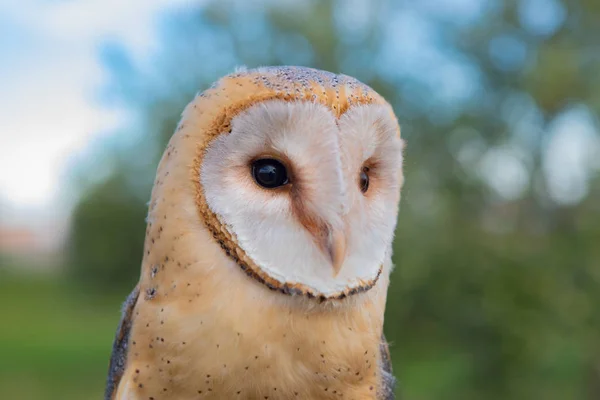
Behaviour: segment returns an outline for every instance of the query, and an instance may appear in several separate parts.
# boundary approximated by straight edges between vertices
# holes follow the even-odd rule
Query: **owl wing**
[[[133,310],[139,295],[139,286],[136,286],[127,298],[122,307],[122,314],[113,343],[105,392],[104,400],[110,400],[114,398],[115,393],[125,369],[128,351],[128,345],[130,332],[132,324],[132,320]]]
[[[381,362],[381,375],[382,379],[381,386],[379,392],[379,400],[395,400],[395,392],[396,380],[392,372],[391,358],[388,343],[386,339],[384,334],[382,332],[382,338],[380,346]]]

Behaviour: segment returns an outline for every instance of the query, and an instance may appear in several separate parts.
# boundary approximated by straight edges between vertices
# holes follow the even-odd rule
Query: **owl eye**
[[[364,166],[360,173],[359,180],[359,185],[362,192],[365,193],[367,192],[369,185],[369,175],[368,177],[369,168]]]
[[[270,189],[279,187],[288,184],[289,182],[287,171],[284,165],[280,162],[274,159],[258,159],[252,163],[252,174],[256,182],[262,187]]]

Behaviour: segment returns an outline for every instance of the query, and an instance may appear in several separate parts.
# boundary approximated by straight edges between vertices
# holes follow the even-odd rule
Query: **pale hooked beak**
[[[344,262],[346,255],[346,239],[344,234],[342,230],[334,230],[329,233],[327,248],[331,261],[333,269],[333,275],[334,277],[338,275]]]

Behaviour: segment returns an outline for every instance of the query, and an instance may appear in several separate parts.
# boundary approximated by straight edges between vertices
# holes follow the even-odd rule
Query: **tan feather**
[[[131,327],[127,343],[126,368],[115,392],[115,399],[338,399],[375,399],[383,390],[380,349],[389,272],[391,268],[390,249],[391,231],[385,245],[385,256],[375,279],[360,282],[357,287],[326,295],[301,282],[284,282],[270,275],[239,246],[236,236],[208,204],[201,177],[201,170],[207,150],[215,139],[230,132],[234,118],[255,105],[274,100],[315,103],[329,110],[337,124],[355,126],[352,117],[362,121],[370,115],[378,121],[373,134],[374,147],[400,144],[398,125],[390,106],[371,89],[351,78],[303,68],[282,67],[238,72],[227,77],[190,103],[159,164],[149,209],[147,233],[139,287],[139,299],[130,313]],[[371,207],[376,214],[388,209],[394,220],[402,181],[401,165],[394,165],[396,159],[380,150],[382,165],[389,161],[394,174],[375,179],[385,198]],[[308,228],[325,229],[320,222],[310,220],[302,208],[297,212],[300,220],[307,219]],[[360,104],[377,107],[367,115],[352,113]],[[348,221],[349,226],[363,226],[357,217]],[[386,136],[381,129],[391,130],[394,134]],[[352,203],[366,207],[363,199]],[[349,233],[350,243],[359,239]],[[382,186],[391,184],[387,192]],[[394,221],[387,229],[393,231]]]

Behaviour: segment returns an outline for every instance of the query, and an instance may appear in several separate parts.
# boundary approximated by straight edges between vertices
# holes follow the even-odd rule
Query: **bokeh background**
[[[404,400],[600,399],[600,2],[596,0],[375,0],[269,1],[104,0],[0,1],[0,343],[0,399],[100,399],[120,304],[137,280],[142,253],[146,211],[157,162],[185,104],[219,77],[239,66],[286,64],[310,66],[355,76],[383,94],[394,106],[407,142],[406,177],[395,245],[394,264],[385,328]]]

